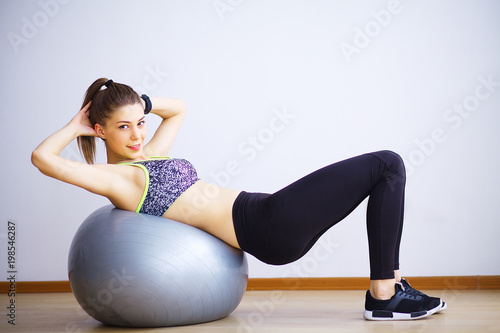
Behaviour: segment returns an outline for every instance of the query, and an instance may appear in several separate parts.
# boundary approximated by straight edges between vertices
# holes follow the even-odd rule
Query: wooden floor
[[[110,327],[101,324],[88,316],[80,307],[71,293],[29,294],[17,294],[15,298],[16,304],[16,326],[7,323],[6,306],[10,300],[6,294],[0,295],[1,315],[0,332],[48,332],[52,333],[89,332],[227,332],[235,333],[257,332],[337,332],[455,332],[500,332],[500,291],[488,291],[434,290],[427,293],[433,296],[442,297],[448,304],[448,310],[421,320],[396,322],[377,322],[367,321],[362,318],[364,302],[364,291],[248,291],[239,306],[229,317],[213,322],[197,325],[178,327],[151,329],[129,329]]]

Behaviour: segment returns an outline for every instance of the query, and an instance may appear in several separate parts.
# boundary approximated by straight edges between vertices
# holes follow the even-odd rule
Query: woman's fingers
[[[90,106],[92,102],[93,101],[89,101],[82,109],[82,111],[86,112]]]

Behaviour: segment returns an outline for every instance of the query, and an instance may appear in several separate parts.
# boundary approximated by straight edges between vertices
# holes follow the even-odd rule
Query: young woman
[[[445,309],[447,305],[438,298],[430,297],[414,289],[399,274],[399,251],[403,222],[405,171],[402,159],[395,153],[388,151],[375,152],[348,159],[325,167],[295,182],[274,194],[252,193],[222,188],[199,179],[193,166],[186,160],[166,157],[185,117],[186,107],[182,100],[167,98],[149,99],[146,95],[140,96],[129,86],[102,78],[95,81],[87,91],[82,108],[68,124],[42,142],[32,153],[32,162],[42,173],[108,198],[117,208],[160,216],[185,223],[206,231],[235,247],[240,248],[269,264],[281,265],[295,261],[306,253],[324,232],[344,218],[368,196],[367,223],[370,258],[370,289],[366,294],[364,318],[372,320],[388,320],[419,319]],[[88,164],[63,159],[59,153],[76,138]],[[146,129],[145,117],[150,111],[163,119],[151,140],[145,145]],[[108,164],[94,164],[97,138],[104,140]]]

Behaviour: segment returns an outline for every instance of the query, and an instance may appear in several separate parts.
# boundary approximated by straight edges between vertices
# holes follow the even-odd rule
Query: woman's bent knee
[[[405,178],[406,176],[404,162],[401,156],[397,153],[393,151],[389,150],[384,150],[376,152],[371,153],[384,162],[388,171],[392,174],[396,175],[399,177]]]

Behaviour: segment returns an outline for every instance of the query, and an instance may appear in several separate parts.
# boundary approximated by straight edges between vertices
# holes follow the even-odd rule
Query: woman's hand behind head
[[[88,110],[90,106],[91,102],[89,102],[76,114],[70,122],[69,125],[74,127],[76,129],[78,136],[97,136],[97,134],[91,123],[89,119]]]

